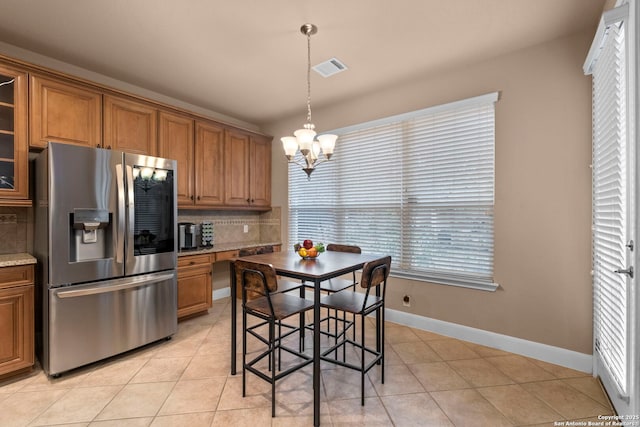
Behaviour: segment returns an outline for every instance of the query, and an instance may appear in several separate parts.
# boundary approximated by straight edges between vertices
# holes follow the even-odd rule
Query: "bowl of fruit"
[[[312,240],[307,239],[302,242],[302,244],[298,243],[294,244],[294,250],[304,259],[314,259],[318,257],[321,253],[325,251],[323,243],[314,244]]]

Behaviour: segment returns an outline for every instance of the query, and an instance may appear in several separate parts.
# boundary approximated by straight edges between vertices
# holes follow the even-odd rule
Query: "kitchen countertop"
[[[6,254],[0,255],[0,268],[3,267],[17,266],[21,265],[36,264],[37,262],[36,258],[29,254],[25,253],[18,253],[14,254]]]
[[[281,242],[232,242],[228,243],[214,244],[214,246],[209,248],[200,248],[191,250],[179,251],[177,256],[184,256],[200,254],[220,252],[227,251],[236,250],[261,246],[268,246],[281,245]]]
[[[231,243],[214,244],[214,246],[210,248],[200,248],[186,251],[178,252],[178,256],[184,256],[200,254],[220,252],[261,246],[280,245],[283,243],[279,242],[233,242]],[[37,263],[37,259],[28,253],[18,253],[14,254],[4,254],[0,255],[0,268],[5,267],[24,265],[35,264]]]

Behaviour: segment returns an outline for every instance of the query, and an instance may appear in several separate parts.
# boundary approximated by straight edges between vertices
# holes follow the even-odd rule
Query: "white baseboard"
[[[577,352],[545,344],[479,329],[439,320],[391,309],[385,309],[385,320],[423,330],[502,350],[588,373],[592,373],[592,355]]]
[[[391,309],[386,309],[385,320],[403,325],[478,344],[502,350],[588,373],[592,373],[593,367],[592,363],[593,357],[589,354],[585,354],[562,348],[488,331],[408,313]],[[213,291],[213,300],[230,297],[230,287]],[[308,299],[313,299],[313,293],[307,290],[306,294]]]
[[[225,298],[230,296],[230,287],[226,287],[221,289],[213,290],[212,296],[213,300],[215,300]]]

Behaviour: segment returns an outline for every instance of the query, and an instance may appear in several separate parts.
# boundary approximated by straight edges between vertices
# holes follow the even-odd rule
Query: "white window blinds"
[[[494,138],[494,103],[497,99],[497,93],[486,95],[336,131],[340,135],[332,161],[318,167],[309,181],[297,165],[291,164],[289,170],[289,235],[291,244],[308,238],[326,243],[356,244],[365,252],[378,252],[392,255],[394,275],[443,283],[493,289]]]
[[[625,44],[623,23],[619,22],[608,27],[601,50],[593,67],[593,237],[594,321],[596,348],[622,393],[627,391],[628,350],[627,345],[627,298],[628,293],[626,276],[613,271],[628,265],[625,239],[627,235],[627,186],[626,85]]]

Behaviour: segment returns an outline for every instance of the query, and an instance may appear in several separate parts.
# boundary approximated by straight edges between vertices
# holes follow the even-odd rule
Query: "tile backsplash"
[[[209,221],[213,223],[214,233],[214,244],[242,242],[261,243],[281,242],[281,207],[273,207],[271,211],[267,212],[218,211],[197,211],[179,210],[178,215],[178,222],[190,222],[198,224],[205,221]],[[247,232],[244,232],[246,226]]]
[[[178,222],[192,222],[198,224],[204,221],[211,221],[214,225],[214,243],[233,243],[237,242],[266,243],[281,242],[281,207],[274,207],[268,212],[216,211],[200,211],[178,210]],[[33,208],[0,207],[0,254],[25,253],[33,253],[33,237],[34,227]],[[248,231],[244,232],[245,225]]]
[[[0,207],[0,254],[25,253],[32,253],[33,241],[32,243],[33,223],[33,210],[29,208]]]

